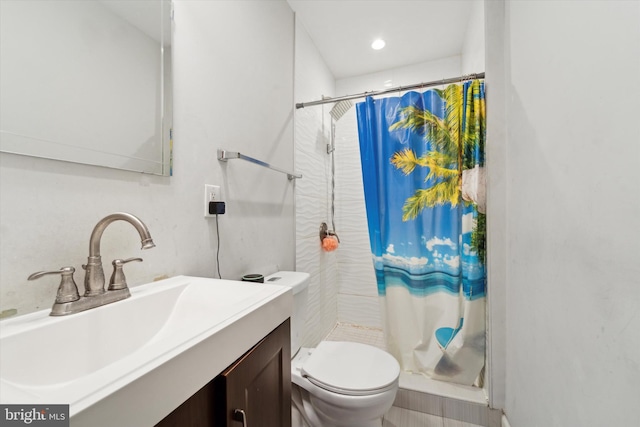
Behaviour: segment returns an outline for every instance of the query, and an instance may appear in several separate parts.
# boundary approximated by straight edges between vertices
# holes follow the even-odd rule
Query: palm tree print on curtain
[[[484,82],[475,80],[459,85],[451,85],[442,90],[431,90],[423,93],[409,92],[403,96],[376,100],[369,98],[357,106],[360,147],[369,232],[388,348],[405,370],[422,373],[433,378],[472,385],[484,365],[485,329],[485,203],[484,170],[485,119]]]

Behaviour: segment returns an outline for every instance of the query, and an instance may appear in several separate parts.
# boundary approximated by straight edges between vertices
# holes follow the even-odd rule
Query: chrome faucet
[[[55,316],[75,313],[128,298],[130,294],[122,268],[123,264],[133,261],[142,261],[142,258],[132,258],[125,260],[118,259],[113,261],[114,270],[108,290],[105,290],[105,277],[100,252],[100,243],[102,235],[107,226],[115,221],[122,220],[128,222],[135,227],[141,237],[142,249],[148,249],[156,247],[145,224],[137,217],[128,213],[117,212],[107,216],[96,224],[91,235],[88,262],[82,266],[86,271],[84,283],[85,287],[84,296],[80,296],[72,274],[76,271],[73,267],[64,267],[57,271],[43,272],[38,272],[29,276],[28,280],[34,280],[49,274],[61,274],[62,278],[50,315]]]

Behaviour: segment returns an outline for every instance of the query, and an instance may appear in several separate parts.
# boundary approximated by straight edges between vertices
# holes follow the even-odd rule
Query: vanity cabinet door
[[[239,409],[244,411],[246,427],[291,427],[291,411],[290,320],[288,319],[230,366],[161,421],[155,427],[243,427],[242,417],[234,416],[234,410]]]
[[[212,383],[210,382],[163,419],[160,423],[156,424],[155,427],[212,427],[216,426],[213,419],[213,407],[212,403],[215,395]]]
[[[216,426],[238,427],[242,426],[255,427],[291,427],[291,390],[290,345],[290,324],[288,319],[217,377],[213,380],[215,393],[214,419]]]

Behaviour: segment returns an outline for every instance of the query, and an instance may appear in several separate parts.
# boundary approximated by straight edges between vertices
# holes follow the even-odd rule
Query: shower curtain
[[[369,98],[357,105],[358,129],[369,234],[388,350],[398,359],[403,370],[424,374],[435,379],[470,385],[477,379],[484,365],[485,353],[485,199],[484,176],[485,114],[484,81],[474,80],[422,93],[409,92],[402,96],[380,99]]]

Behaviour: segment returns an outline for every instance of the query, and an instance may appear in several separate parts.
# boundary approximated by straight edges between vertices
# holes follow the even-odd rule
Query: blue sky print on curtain
[[[485,230],[484,150],[484,82],[476,80],[459,85],[451,85],[442,90],[431,90],[423,93],[409,92],[402,96],[375,100],[371,98],[357,105],[359,136],[368,225],[379,294],[383,299],[385,330],[390,350],[407,370],[417,370],[433,377],[443,376],[450,381],[472,383],[484,364]],[[465,347],[483,357],[481,362],[473,361],[471,371],[452,362]],[[421,333],[393,332],[391,328],[395,323],[401,329],[416,327]],[[412,315],[406,314],[417,301],[423,301],[428,308],[418,307]],[[399,322],[394,314],[404,310],[403,316],[416,325]],[[412,348],[403,348],[402,342],[412,343]],[[481,308],[468,311],[473,305]],[[444,313],[435,317],[435,311]]]

